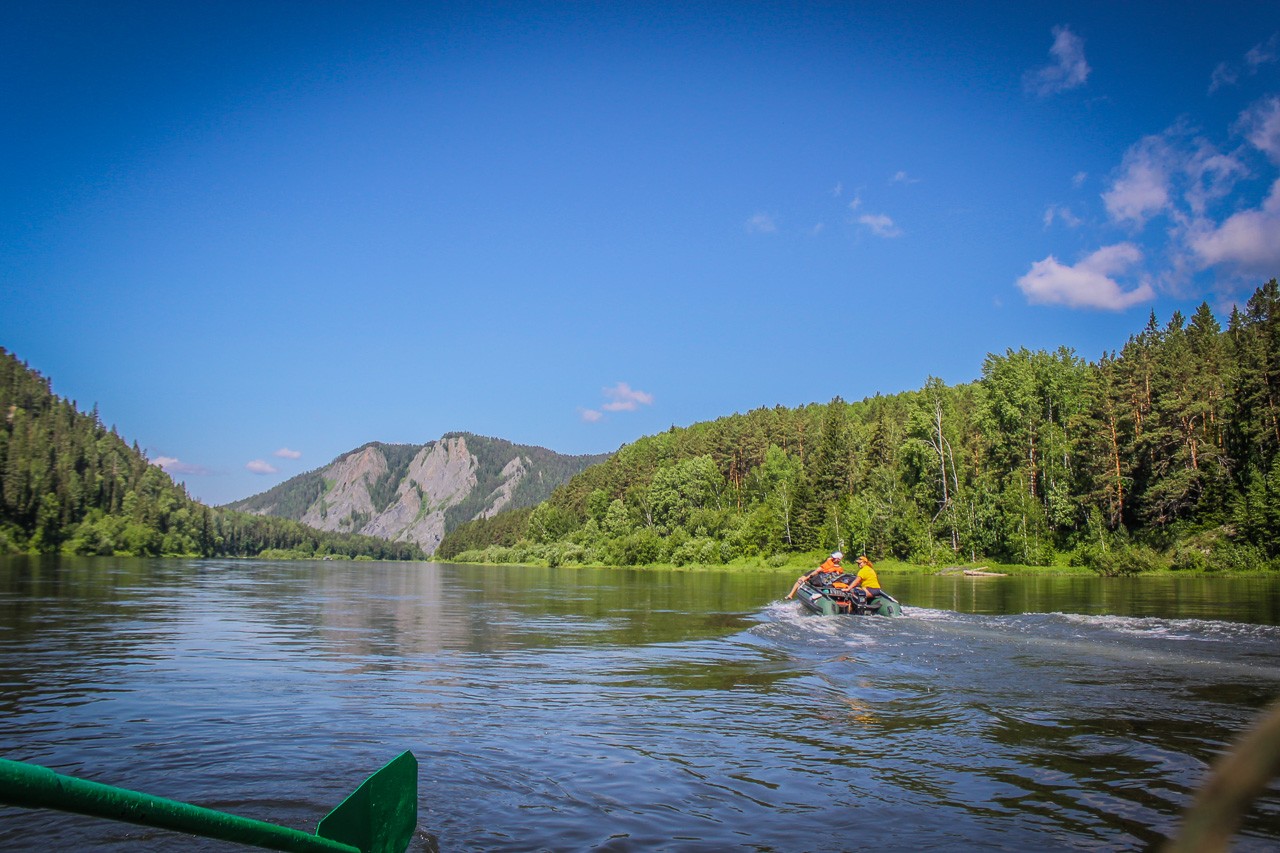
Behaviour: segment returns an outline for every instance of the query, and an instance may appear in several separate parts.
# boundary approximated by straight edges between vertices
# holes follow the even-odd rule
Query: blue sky
[[[931,374],[953,384],[977,379],[989,351],[1066,346],[1092,361],[1146,324],[1207,301],[1219,317],[1280,270],[1280,11],[1275,3],[565,3],[561,4],[8,2],[0,10],[0,344],[50,378],[56,392],[90,408],[213,505],[254,494],[368,441],[422,443],[459,429],[573,453],[607,452],[647,434],[762,406],[792,405],[918,389]]]

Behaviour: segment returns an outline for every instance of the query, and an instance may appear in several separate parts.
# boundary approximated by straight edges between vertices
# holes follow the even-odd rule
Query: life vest
[[[823,562],[819,568],[820,572],[829,574],[834,573],[843,573],[844,569],[842,565],[831,558],[829,558]]]

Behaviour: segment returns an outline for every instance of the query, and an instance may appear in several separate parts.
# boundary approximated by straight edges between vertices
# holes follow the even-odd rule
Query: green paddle
[[[404,853],[417,824],[417,760],[408,750],[372,775],[319,823],[317,835],[133,791],[62,775],[43,767],[0,758],[0,803],[29,808],[50,808],[282,851],[334,851],[338,853]]]

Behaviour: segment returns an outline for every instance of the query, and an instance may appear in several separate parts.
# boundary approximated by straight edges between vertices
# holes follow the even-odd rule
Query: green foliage
[[[605,459],[605,455],[567,456],[539,447],[516,445],[508,441],[465,433],[448,433],[441,440],[457,437],[464,438],[468,448],[477,460],[476,485],[466,499],[445,509],[445,529],[449,532],[477,516],[491,505],[495,493],[504,480],[503,473],[514,457],[519,459],[526,472],[513,492],[509,508],[516,509],[537,505],[547,498],[555,487],[589,466]]]
[[[1252,467],[1246,473],[1243,487],[1235,497],[1232,515],[1242,539],[1269,557],[1280,557],[1280,457],[1278,455],[1265,475]]]
[[[311,471],[290,479],[256,496],[227,505],[228,509],[259,514],[268,514],[300,521],[309,508],[333,487],[334,482],[323,479],[319,471]]]
[[[511,547],[525,537],[533,508],[523,508],[501,513],[486,519],[479,519],[459,527],[443,539],[434,556],[443,560],[458,559],[464,552],[479,552],[488,546]]]
[[[1168,567],[1169,563],[1163,556],[1147,545],[1128,543],[1120,543],[1108,549],[1089,547],[1085,547],[1080,555],[1082,563],[1104,577],[1125,576],[1133,576]]]
[[[101,423],[96,412],[81,414],[73,403],[54,396],[47,380],[0,348],[0,538],[0,551],[62,552],[89,555],[160,556],[255,556],[270,549],[316,554],[364,555],[379,559],[420,559],[423,555],[416,546],[366,537],[321,533],[295,521],[212,509],[195,501],[163,471]]]
[[[502,545],[529,558],[546,559],[547,549],[572,543],[585,558],[624,566],[651,559],[686,564],[839,549],[930,564],[983,559],[1030,565],[1052,565],[1066,555],[1104,575],[1134,574],[1172,567],[1182,571],[1209,571],[1225,566],[1255,569],[1280,565],[1280,290],[1274,280],[1259,289],[1223,332],[1206,304],[1188,320],[1178,313],[1162,326],[1155,316],[1119,350],[1089,364],[1064,347],[1052,352],[1018,349],[988,356],[979,382],[950,387],[932,376],[920,391],[795,408],[764,408],[642,438],[570,479],[539,506],[537,531],[491,522],[445,536],[445,549],[465,540],[467,551],[495,556],[490,545]]]

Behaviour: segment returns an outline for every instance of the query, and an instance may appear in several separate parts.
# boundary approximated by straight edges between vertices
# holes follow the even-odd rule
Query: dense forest
[[[1131,574],[1152,568],[1280,570],[1280,288],[1273,279],[1232,312],[1225,332],[1205,303],[1188,319],[1178,312],[1162,325],[1155,316],[1119,350],[1089,364],[1064,347],[1054,352],[1019,349],[988,355],[978,381],[951,387],[931,377],[919,391],[797,408],[764,408],[641,439],[572,479],[538,507],[464,525],[445,538],[437,554],[444,558],[513,562],[640,564],[720,563],[743,557],[781,561],[787,553],[837,548],[926,564],[985,560],[1033,565],[1075,563],[1105,574]]]
[[[101,423],[96,407],[89,414],[79,412],[75,403],[53,395],[49,381],[0,347],[0,549],[0,553],[23,552],[150,556],[342,556],[384,559],[422,559],[417,546],[369,537],[320,532],[294,521],[215,509],[200,504],[143,454]]]

